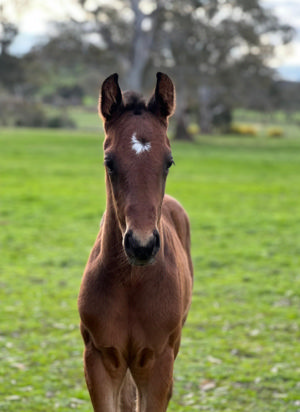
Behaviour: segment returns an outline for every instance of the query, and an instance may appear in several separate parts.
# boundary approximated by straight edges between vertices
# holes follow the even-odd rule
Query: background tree
[[[127,0],[120,2],[113,2],[109,3],[100,1],[93,8],[87,0],[79,0],[78,3],[86,15],[87,21],[83,23],[78,21],[84,35],[97,34],[100,47],[108,51],[111,57],[114,65],[123,75],[125,88],[136,90],[141,92],[147,66],[151,60],[152,52],[154,48],[155,38],[155,34],[159,29],[160,17],[164,2],[161,0],[152,0],[146,2],[141,0]]]
[[[28,5],[29,1],[23,0],[11,0],[7,1],[3,0],[0,4],[0,83],[4,89],[14,93],[18,93],[18,86],[23,82],[24,76],[22,63],[21,59],[11,54],[10,47],[18,34],[19,31],[17,22],[12,18],[24,9],[25,6]]]
[[[169,60],[173,61],[170,65],[179,86],[190,92],[180,94],[181,104],[181,110],[180,117],[188,112],[188,107],[196,105],[193,101],[197,100],[199,111],[198,116],[201,130],[206,133],[211,131],[215,114],[222,110],[225,112],[247,100],[252,93],[247,90],[247,86],[254,86],[253,93],[264,89],[264,84],[269,84],[274,73],[267,66],[268,60],[272,55],[274,49],[267,36],[271,34],[277,36],[278,42],[286,42],[291,39],[292,31],[291,27],[282,24],[272,15],[263,8],[258,0],[247,1],[243,0],[227,1],[215,0],[208,2],[198,0],[186,2],[183,7],[180,0],[169,2],[169,17],[166,21],[169,35],[170,55]]]
[[[267,100],[266,96],[262,96],[261,90],[266,90],[274,73],[267,67],[267,63],[273,52],[273,47],[268,36],[276,34],[278,43],[290,41],[292,31],[289,26],[281,24],[278,19],[263,8],[259,0],[213,0],[209,1],[199,0],[188,0],[184,2],[177,0],[153,1],[131,0],[110,3],[100,2],[92,9],[86,0],[79,0],[79,4],[88,16],[88,23],[80,23],[85,32],[99,35],[99,42],[112,56],[111,61],[117,70],[121,71],[126,82],[125,86],[140,91],[150,67],[170,72],[176,80],[177,90],[177,129],[175,135],[179,138],[189,138],[187,127],[187,116],[198,106],[197,116],[202,132],[207,133],[211,131],[215,117],[222,112],[229,113],[232,108],[242,102],[251,105],[254,93],[260,92],[260,101]],[[253,87],[249,92],[246,85]],[[230,119],[230,115],[224,117]]]

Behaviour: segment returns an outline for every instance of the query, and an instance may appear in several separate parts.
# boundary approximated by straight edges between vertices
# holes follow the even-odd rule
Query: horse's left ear
[[[164,73],[158,72],[156,76],[157,80],[156,87],[153,95],[150,99],[148,105],[148,109],[157,115],[161,117],[167,118],[173,114],[175,109],[175,88],[173,83],[171,79]]]
[[[118,74],[116,73],[110,76],[103,82],[100,93],[98,110],[100,115],[106,120],[110,120],[116,112],[118,112],[123,106],[122,94],[118,82]]]

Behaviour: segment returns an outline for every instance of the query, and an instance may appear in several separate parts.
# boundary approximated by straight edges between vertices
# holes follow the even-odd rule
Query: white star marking
[[[150,151],[151,147],[151,143],[147,142],[148,143],[143,143],[136,139],[136,133],[134,133],[131,138],[132,148],[138,156],[141,153],[148,151]]]

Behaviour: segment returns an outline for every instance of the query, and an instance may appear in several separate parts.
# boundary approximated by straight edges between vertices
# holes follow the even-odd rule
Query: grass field
[[[168,178],[167,191],[181,201],[190,215],[192,230],[192,249],[195,272],[194,298],[187,324],[184,329],[181,350],[176,363],[174,395],[169,407],[169,411],[287,412],[300,411],[300,138],[277,139],[218,137],[201,137],[193,144],[173,143],[173,152],[176,163]],[[2,130],[0,134],[1,155],[0,170],[0,303],[0,411],[8,412],[92,411],[82,372],[82,343],[78,328],[76,300],[82,273],[91,247],[97,234],[100,218],[105,205],[101,139],[96,132],[80,132],[36,130]]]

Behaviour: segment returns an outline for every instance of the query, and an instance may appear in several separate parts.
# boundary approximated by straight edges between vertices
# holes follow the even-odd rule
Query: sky
[[[287,23],[296,29],[296,34],[292,43],[284,47],[277,47],[276,54],[276,58],[271,63],[272,66],[279,69],[281,76],[290,80],[295,80],[300,81],[300,0],[263,0],[262,2],[265,7],[275,13],[282,23]]]
[[[47,34],[47,22],[49,19],[56,20],[63,20],[65,16],[71,13],[77,13],[73,0],[33,0],[32,7],[26,9],[19,13],[17,17],[21,33],[17,38],[12,47],[12,52],[17,53],[23,53],[29,50],[33,43]],[[278,16],[281,22],[289,24],[296,29],[296,35],[292,43],[286,46],[278,46],[276,49],[276,56],[269,64],[278,70],[283,79],[300,81],[300,0],[261,0],[263,5]],[[81,18],[78,14],[76,17]],[[8,2],[10,0],[2,0]]]

